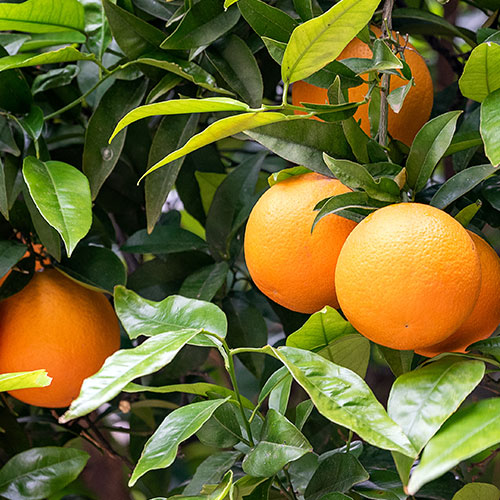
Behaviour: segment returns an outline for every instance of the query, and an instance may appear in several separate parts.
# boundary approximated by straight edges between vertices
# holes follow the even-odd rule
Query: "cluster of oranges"
[[[374,212],[359,223],[332,214],[322,218],[311,232],[316,213],[313,207],[323,199],[350,190],[337,180],[313,172],[289,178],[272,186],[258,201],[250,214],[245,235],[245,256],[250,275],[259,289],[274,301],[294,311],[312,313],[327,305],[340,309],[358,331],[376,343],[399,350],[413,350],[429,357],[443,352],[462,351],[472,343],[490,336],[500,322],[500,259],[495,252],[482,238],[464,229],[462,225],[444,211],[420,203],[401,203],[387,206]]]
[[[104,294],[84,287],[54,269],[44,268],[47,263],[41,260],[37,262],[37,270],[28,285],[19,292],[0,302],[0,374],[45,369],[53,380],[48,387],[23,389],[12,391],[11,395],[28,404],[51,408],[66,407],[78,396],[83,380],[98,371],[106,358],[119,348],[120,332],[118,320],[112,307]],[[34,245],[36,253],[44,251],[40,245]],[[0,285],[6,280],[5,276],[0,278]]]

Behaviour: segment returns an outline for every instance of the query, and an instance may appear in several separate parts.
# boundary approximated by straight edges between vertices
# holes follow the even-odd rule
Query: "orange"
[[[400,112],[396,114],[390,107],[388,114],[388,132],[394,138],[410,146],[415,136],[422,126],[426,123],[430,116],[433,104],[433,86],[430,73],[424,60],[412,45],[408,44],[404,52],[405,59],[411,69],[415,84],[407,94]],[[292,104],[298,106],[302,102],[307,102],[324,104],[328,102],[327,89],[314,86],[303,81],[292,84]],[[352,58],[372,58],[372,52],[368,45],[355,37],[341,53],[337,60]],[[368,115],[368,103],[359,107],[353,117],[357,120],[361,120],[360,125],[364,132],[370,136],[370,127]],[[358,102],[363,100],[368,91],[368,84],[363,84],[348,90],[350,102]],[[407,84],[409,82],[397,76],[391,75],[390,82],[390,91]],[[371,27],[372,31],[379,37],[381,33],[379,28]],[[404,39],[399,37],[399,44],[404,47]],[[393,37],[397,36],[393,31]]]
[[[244,245],[246,262],[251,276],[257,286],[267,297],[289,309],[304,313],[314,313],[326,305],[338,307],[334,283],[334,276],[337,259],[344,241],[355,226],[354,222],[335,215],[329,215],[322,219],[311,234],[312,225],[317,213],[312,209],[322,199],[351,191],[339,181],[316,173],[308,173],[302,175],[291,177],[272,186],[258,201],[251,212],[246,229]]]
[[[388,206],[375,211],[358,224],[346,240],[338,259],[335,281],[338,298],[343,312],[355,328],[372,341],[394,349],[415,350],[441,342],[453,333],[471,313],[479,295],[481,280],[481,270],[479,258],[474,242],[460,223],[443,211],[431,206],[415,203],[401,203]]]
[[[36,273],[27,286],[18,293],[0,302],[0,373],[5,373],[45,369],[53,379],[50,386],[12,391],[11,395],[26,403],[37,406],[54,408],[67,406],[78,396],[83,380],[98,371],[106,358],[119,348],[120,336],[118,321],[113,309],[104,294],[85,288],[52,268]]]
[[[493,333],[500,322],[500,259],[496,253],[489,244],[473,232],[468,231],[474,242],[480,259],[482,276],[481,287],[478,299],[472,312],[462,325],[449,337],[441,343],[416,351],[420,354],[430,357],[437,355],[443,352],[464,352],[470,344],[487,338]]]

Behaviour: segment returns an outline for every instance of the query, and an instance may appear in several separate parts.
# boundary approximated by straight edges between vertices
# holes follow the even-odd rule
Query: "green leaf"
[[[0,4],[0,30],[4,31],[23,31],[33,33],[42,33],[64,31],[70,29],[83,31],[84,25],[84,10],[80,3],[76,0],[66,0],[62,10],[59,0],[28,0],[20,4],[6,3]]]
[[[141,297],[132,291],[118,285],[115,289],[115,308],[121,322],[131,339],[135,339],[142,335],[150,337],[169,331],[173,332],[177,331],[181,332],[190,329],[208,332],[216,334],[220,337],[225,337],[227,330],[227,321],[225,315],[216,305],[211,303],[183,297],[176,295],[172,295],[160,302],[151,301]]]
[[[234,404],[226,403],[216,410],[212,416],[201,428],[197,433],[197,438],[206,446],[214,448],[230,448],[243,440],[242,430],[238,420],[236,408]]]
[[[348,321],[344,320],[336,310],[326,305],[323,309],[313,314],[301,328],[287,337],[286,345],[319,353],[319,354],[332,362],[353,370],[361,376],[365,374],[369,358],[370,346],[364,337],[360,336]]]
[[[459,172],[446,181],[438,190],[434,195],[430,203],[431,205],[441,209],[444,209],[465,194],[473,189],[485,179],[495,172],[495,168],[490,165],[476,165]]]
[[[150,338],[136,348],[120,350],[108,357],[103,366],[96,374],[84,380],[79,397],[72,402],[69,409],[59,420],[63,423],[87,414],[118,395],[127,384],[136,378],[156,372],[171,362],[182,347],[200,333],[201,329],[188,328],[169,331],[165,329],[163,333]]]
[[[244,161],[228,175],[217,188],[207,214],[206,227],[206,238],[212,256],[217,260],[229,260],[234,252],[239,253],[239,247],[233,248],[232,244],[236,235],[247,219],[259,195],[255,193],[260,171],[266,158],[266,153],[259,153]]]
[[[112,36],[109,24],[106,17],[104,7],[101,0],[80,0],[84,7],[85,19],[85,32],[87,35],[87,45],[90,51],[95,54],[98,60],[102,60],[104,53],[112,40]]]
[[[92,54],[87,54],[80,52],[73,47],[62,47],[62,48],[49,52],[44,52],[40,54],[32,53],[26,53],[7,56],[0,58],[0,71],[4,71],[9,69],[36,66],[48,64],[63,63],[81,60],[92,60],[96,57]]]
[[[405,351],[392,349],[381,345],[376,346],[387,363],[393,374],[397,377],[411,370],[414,353],[413,351]]]
[[[342,453],[336,453],[321,461],[317,469],[311,479],[306,489],[304,496],[306,500],[318,500],[325,496],[330,499],[329,493],[334,492],[348,492],[354,485],[367,480],[369,475],[362,465],[352,453]]]
[[[257,445],[246,457],[242,465],[244,472],[254,477],[272,477],[277,473],[287,464],[298,459],[307,453],[312,452],[312,447],[302,433],[290,422],[282,415],[271,408],[267,414],[265,422],[263,427],[260,441]]]
[[[42,133],[44,124],[44,120],[43,111],[37,106],[32,106],[29,113],[18,121],[26,133],[34,140],[38,140]]]
[[[91,226],[92,218],[90,190],[87,178],[76,168],[62,162],[54,161],[42,162],[31,156],[25,158],[23,165],[23,175],[29,190],[30,195],[39,211],[47,222],[58,231],[64,241],[68,255],[70,256],[77,244],[87,233]]]
[[[46,33],[39,33],[28,35],[24,40],[21,47],[19,48],[19,52],[34,51],[48,47],[59,46],[66,44],[81,44],[86,42],[86,38],[84,34],[75,30],[65,30],[65,31]]]
[[[191,61],[187,61],[174,56],[169,53],[157,51],[155,52],[148,52],[135,61],[139,64],[147,65],[159,68],[168,71],[189,81],[202,88],[222,94],[233,95],[231,92],[218,86],[215,78],[200,66]]]
[[[23,74],[20,70],[11,70],[0,73],[0,87],[2,91],[0,94],[0,108],[1,108],[16,114],[24,114],[29,112],[33,102],[33,98],[28,84]],[[4,135],[7,131],[7,142],[14,143],[13,155],[18,148],[14,140],[8,136],[12,136],[6,117],[2,116],[1,127],[5,132],[0,135],[0,143],[5,142]],[[0,45],[0,57],[8,56],[8,52]]]
[[[405,99],[408,93],[411,89],[414,84],[413,77],[408,83],[391,91],[387,97],[387,101],[391,108],[395,113],[399,113],[401,110]]]
[[[397,451],[413,458],[417,453],[399,426],[390,418],[361,377],[350,370],[339,366],[314,353],[291,347],[282,347],[273,351],[274,355],[283,362],[294,378],[306,391],[320,413],[328,419],[353,431],[366,441],[380,448]]]
[[[219,49],[214,48],[206,53],[208,58],[230,88],[243,98],[243,100],[256,109],[261,105],[263,96],[263,85],[262,76],[256,60],[252,52],[246,43],[242,39],[235,35],[231,35]]]
[[[113,36],[119,46],[130,60],[134,60],[146,53],[158,48],[165,38],[164,33],[150,24],[114,4],[109,0],[102,0],[107,19],[109,23]]]
[[[275,388],[284,383],[286,383],[287,378],[289,377],[289,373],[286,367],[281,367],[272,374],[267,380],[259,393],[258,402],[259,407],[263,402]]]
[[[500,137],[499,133],[500,121],[498,110],[500,105],[500,88],[487,96],[484,100],[481,105],[480,131],[482,139],[484,143],[485,153],[492,164],[497,168],[500,164]]]
[[[58,232],[49,224],[41,214],[31,197],[25,183],[24,182],[23,191],[23,197],[29,212],[35,230],[43,246],[48,252],[51,255],[59,262],[61,258],[61,239]]]
[[[476,202],[468,205],[462,209],[453,217],[465,227],[467,227],[481,207],[483,203],[478,199]]]
[[[349,159],[353,156],[340,125],[336,123],[324,123],[310,119],[305,120],[285,121],[245,132],[250,137],[280,156],[293,163],[300,165],[327,176],[331,176],[330,172],[324,163],[323,156],[324,152],[333,157]]]
[[[162,159],[164,155],[169,153],[183,146],[192,135],[194,135],[199,119],[199,115],[196,114],[192,115],[182,115],[166,117],[162,120],[155,133],[149,153],[147,166],[150,167]],[[150,174],[145,181],[145,189],[147,228],[148,233],[152,232],[157,222],[161,216],[163,207],[169,192],[173,188],[180,170],[183,164],[185,156],[171,163],[169,169],[160,169]]]
[[[425,186],[436,166],[449,146],[456,128],[456,123],[462,111],[452,111],[436,117],[424,125],[417,134],[411,146],[408,158],[406,163],[407,179],[408,185],[417,192],[421,191]]]
[[[240,132],[277,122],[303,118],[299,116],[290,116],[275,112],[252,112],[250,113],[245,113],[221,119],[211,124],[203,131],[194,136],[181,148],[168,155],[152,167],[148,169],[141,179],[155,170],[185,155],[202,147]]]
[[[268,178],[268,183],[270,187],[277,183],[292,177],[305,174],[311,172],[311,170],[305,167],[301,166],[292,167],[281,170],[277,172],[272,173]]]
[[[500,398],[493,398],[480,401],[460,410],[447,421],[440,430],[429,442],[423,452],[420,462],[414,470],[408,485],[408,494],[413,495],[425,484],[440,476],[461,462],[500,442]]]
[[[11,458],[0,470],[0,495],[9,500],[42,500],[57,492],[76,479],[82,471],[90,457],[86,452],[71,448],[49,446],[47,447],[33,448],[18,454]]]
[[[94,246],[79,246],[74,252],[71,258],[64,258],[57,267],[60,272],[94,290],[112,294],[116,285],[125,285],[127,277],[127,273],[124,264],[116,254],[111,250],[106,248],[92,245]]]
[[[268,408],[274,410],[282,415],[286,413],[290,396],[291,388],[293,379],[290,374],[286,371],[286,376],[272,389],[269,395]]]
[[[482,139],[480,133],[476,130],[477,131],[463,132],[458,131],[455,135],[450,145],[443,156],[448,156],[469,149],[483,145]]]
[[[365,192],[349,192],[334,196],[323,201],[317,204],[314,210],[319,210],[314,222],[313,227],[324,217],[330,214],[335,214],[340,215],[354,221],[359,222],[371,212],[386,205],[386,203],[370,198]]]
[[[239,0],[238,7],[247,22],[259,36],[269,38],[281,42],[287,42],[294,28],[298,25],[297,21],[281,10],[266,3],[260,0]]]
[[[190,7],[173,33],[166,38],[161,44],[161,48],[168,50],[191,49],[196,49],[201,46],[209,45],[235,26],[239,19],[240,13],[236,7],[229,8],[225,8],[219,0],[200,0]]]
[[[347,160],[336,159],[324,154],[324,161],[333,174],[345,185],[353,189],[362,189],[372,198],[384,201],[400,201],[400,188],[396,182],[392,179],[387,177],[374,178],[366,167],[357,163]]]
[[[467,484],[459,491],[454,495],[452,500],[475,500],[479,499],[484,500],[500,500],[500,491],[497,487],[491,484],[475,482]]]
[[[420,452],[445,421],[454,413],[465,399],[481,381],[484,375],[485,367],[483,362],[453,357],[430,363],[413,371],[405,373],[397,378],[391,390],[388,402],[388,413],[391,418],[400,425],[417,451]]]
[[[202,99],[178,99],[140,106],[127,113],[118,123],[109,139],[110,144],[116,135],[122,130],[130,124],[138,120],[151,116],[184,114],[206,112],[229,111],[248,111],[250,106],[234,99],[223,97],[213,97]]]
[[[229,397],[236,401],[237,399],[234,391],[222,386],[203,382],[197,382],[199,383],[185,384],[176,384],[165,386],[156,387],[150,386],[146,386],[133,383],[128,383],[122,391],[131,393],[148,392],[161,394],[180,393],[194,394],[195,395],[209,397],[214,394],[219,395],[224,398]],[[254,405],[249,400],[243,396],[241,397],[243,405],[250,410],[254,410]]]
[[[150,235],[144,228],[138,231],[131,236],[122,247],[122,250],[133,253],[143,253],[164,254],[175,253],[192,250],[202,250],[206,249],[206,242],[191,232],[171,224],[157,226]]]
[[[467,61],[462,75],[459,80],[459,86],[462,93],[466,98],[481,102],[491,93],[500,88],[500,45],[493,42],[487,42],[481,44],[474,48]]]
[[[120,157],[126,138],[126,132],[119,135],[111,145],[108,145],[108,139],[120,118],[128,111],[136,107],[142,101],[147,87],[147,82],[144,78],[140,83],[133,81],[118,80],[108,89],[100,101],[89,121],[86,130],[83,157],[83,170],[89,179],[92,195],[92,200],[96,198],[103,184],[114,168]]]
[[[32,371],[0,374],[0,392],[10,391],[20,389],[38,387],[45,387],[50,385],[52,378],[48,376],[47,371],[43,369]]]
[[[0,277],[3,277],[15,264],[21,260],[28,248],[24,245],[14,241],[6,240],[4,241],[0,241]]]
[[[304,23],[296,28],[293,32],[284,54],[282,68],[282,78],[284,82],[291,83],[306,78],[337,58],[347,45],[370,20],[380,0],[341,0],[325,13]]]
[[[175,460],[180,443],[195,434],[220,406],[228,400],[226,399],[217,399],[193,403],[182,407],[171,412],[160,425],[155,432],[147,442],[129,481],[129,486],[133,486],[139,478],[149,471],[170,466]]]
[[[73,79],[77,76],[79,69],[77,65],[68,65],[63,68],[51,70],[43,74],[37,76],[34,80],[32,86],[32,93],[35,94],[46,91],[48,89],[61,87],[70,84]]]
[[[213,300],[213,298],[226,281],[229,270],[229,265],[225,262],[220,262],[203,267],[196,271],[185,279],[179,291],[179,294],[186,297],[207,301]]]
[[[211,455],[202,462],[197,468],[195,473],[190,481],[183,491],[183,496],[199,495],[202,490],[204,485],[211,484],[217,484],[221,481],[224,474],[231,468],[241,455],[241,453],[237,451],[221,451]]]

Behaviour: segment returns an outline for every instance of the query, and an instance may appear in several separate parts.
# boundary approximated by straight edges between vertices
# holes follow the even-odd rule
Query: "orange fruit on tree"
[[[389,106],[388,119],[388,131],[391,136],[409,146],[420,129],[429,119],[433,104],[433,84],[429,70],[423,58],[409,42],[404,51],[404,57],[411,70],[415,85],[411,87],[405,99],[400,112],[396,114]],[[328,103],[327,90],[302,81],[292,84],[292,105],[300,106],[302,102],[306,102],[322,104]],[[346,47],[337,59],[340,60],[350,58],[372,58],[372,52],[370,47],[358,38],[354,38]],[[368,115],[368,103],[359,107],[354,115],[355,120],[360,120],[360,126],[366,134],[370,135],[370,125]],[[358,102],[363,100],[368,91],[369,85],[365,83],[357,87],[349,88],[348,93],[350,102]],[[391,74],[390,83],[390,91],[407,84],[408,81]],[[378,38],[382,32],[376,27],[370,27]],[[404,39],[399,35],[399,42],[401,46],[405,46]],[[397,34],[393,32],[393,39]],[[294,113],[301,114],[300,110]]]
[[[472,343],[488,338],[495,330],[500,323],[500,259],[497,254],[487,242],[473,232],[468,231],[474,242],[480,259],[482,276],[480,293],[474,308],[466,320],[453,334],[440,343],[418,350],[418,354],[430,357],[437,355],[443,352],[463,352]]]
[[[452,334],[472,312],[480,291],[481,279],[481,270],[479,258],[474,242],[459,222],[445,212],[432,206],[415,203],[401,203],[388,206],[375,211],[358,224],[348,237],[340,253],[336,269],[335,284],[340,305],[347,318],[358,331],[374,342],[394,349],[407,350],[417,350],[441,342]]]
[[[245,233],[244,248],[246,262],[251,276],[256,285],[265,295],[284,307],[303,313],[314,313],[326,305],[338,308],[334,282],[334,277],[336,262],[344,241],[355,226],[355,222],[335,215],[329,215],[320,220],[311,234],[312,225],[317,213],[313,210],[316,204],[323,199],[351,191],[339,181],[316,173],[308,173],[292,177],[275,184],[263,194],[254,207],[249,217]]]
[[[48,269],[36,273],[26,287],[16,294],[0,302],[0,373],[18,372],[45,369],[53,380],[48,387],[16,390],[9,394],[24,402],[36,406],[55,408],[67,406],[78,396],[83,380],[98,371],[106,358],[119,348],[120,338],[119,324],[114,311],[104,294],[85,288],[54,269]]]

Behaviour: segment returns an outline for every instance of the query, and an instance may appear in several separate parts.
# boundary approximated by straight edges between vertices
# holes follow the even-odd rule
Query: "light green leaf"
[[[423,452],[420,462],[414,470],[408,485],[408,494],[413,495],[425,484],[440,476],[461,462],[500,442],[500,398],[493,398],[480,401],[460,410],[449,419],[440,430],[429,442]]]
[[[464,68],[464,72],[459,80],[459,86],[462,93],[466,98],[481,102],[491,93],[500,88],[500,45],[493,42],[486,42],[476,46],[470,55]]]
[[[312,172],[311,170],[305,167],[301,166],[295,166],[297,167],[292,167],[281,170],[277,172],[272,173],[268,178],[268,183],[270,187],[277,183],[292,177]]]
[[[282,415],[271,408],[267,414],[260,441],[257,445],[246,457],[242,465],[244,472],[255,477],[272,477],[278,472],[287,464],[298,459],[307,453],[312,452],[312,447],[302,433],[290,422]]]
[[[147,117],[161,115],[171,115],[206,112],[229,111],[247,111],[250,109],[248,105],[234,99],[222,97],[212,97],[214,98],[196,99],[179,99],[140,106],[126,114],[117,124],[109,140],[110,143],[119,132],[130,124],[136,121]]]
[[[485,367],[484,362],[452,357],[430,363],[413,371],[404,374],[397,378],[391,390],[388,402],[388,414],[400,426],[419,453],[426,444],[442,425],[458,408],[465,399],[481,381],[484,375]]]
[[[170,413],[147,442],[129,481],[129,486],[133,486],[139,478],[149,471],[170,466],[175,460],[180,443],[195,434],[220,406],[226,402],[227,398],[225,399],[210,400],[190,404],[182,407]]]
[[[462,226],[467,227],[481,207],[482,205],[481,199],[475,202],[466,206],[457,213],[454,217]]]
[[[73,47],[64,47],[54,51],[48,52],[44,52],[39,54],[33,53],[26,53],[7,56],[0,58],[0,71],[4,71],[9,69],[43,65],[48,64],[63,63],[81,60],[94,60],[95,56],[92,54],[86,54],[79,51]],[[0,7],[6,4],[0,4]]]
[[[453,496],[453,500],[500,500],[500,490],[493,484],[475,482],[467,484]]]
[[[43,369],[34,371],[0,374],[0,392],[9,391],[20,389],[36,387],[45,387],[50,385],[52,378],[48,376],[47,371]]]
[[[4,3],[0,4],[0,31],[22,31],[34,33],[43,33],[64,31],[70,29],[81,31],[84,29],[84,10],[82,5],[76,0],[65,0],[63,9],[59,0],[28,0],[20,4],[8,3]]]
[[[79,397],[72,402],[68,411],[60,418],[60,422],[64,423],[81,416],[86,415],[114,397],[129,383],[139,377],[153,373],[170,363],[183,346],[200,333],[201,329],[188,328],[183,330],[168,331],[148,339],[136,348],[119,350],[107,359],[101,369],[83,382]]]
[[[490,165],[476,165],[461,171],[456,174],[449,179],[440,187],[431,200],[430,204],[443,210],[456,200],[473,189],[485,179],[495,172],[495,168]]]
[[[350,370],[337,365],[312,352],[290,347],[282,347],[277,349],[272,349],[273,354],[283,362],[294,378],[306,391],[320,413],[333,422],[346,427],[374,446],[384,449],[397,451],[411,457],[416,457],[416,451],[399,426],[387,414],[383,407],[377,400],[362,378]]]
[[[294,29],[284,54],[282,68],[282,78],[284,82],[291,83],[306,78],[337,58],[347,45],[370,20],[380,0],[341,0],[325,13],[306,22]]]
[[[58,231],[64,241],[69,257],[77,244],[88,232],[92,223],[92,207],[89,184],[86,176],[74,167],[65,163],[57,161],[42,162],[30,156],[25,158],[23,165],[23,175],[31,197],[41,214],[48,223]]]
[[[33,448],[13,456],[0,470],[0,496],[9,500],[44,500],[59,491],[78,477],[90,457],[86,452],[77,449],[50,446],[46,447]]]
[[[272,389],[269,395],[268,408],[274,410],[284,416],[288,407],[292,383],[293,380],[290,374],[286,371],[286,376]]]
[[[121,322],[131,339],[135,339],[142,335],[150,337],[169,331],[183,331],[187,329],[195,329],[215,334],[221,337],[225,337],[227,332],[227,320],[225,315],[219,307],[212,303],[183,297],[178,295],[172,295],[160,302],[151,301],[143,298],[122,286],[117,286],[115,290],[115,309]],[[208,338],[206,344],[201,336],[197,341],[202,343],[198,345],[214,345]]]
[[[149,169],[140,179],[159,168],[185,155],[202,147],[240,132],[277,122],[298,119],[302,118],[302,116],[290,116],[275,112],[253,112],[251,113],[245,113],[221,119],[211,124],[203,131],[194,136],[181,148],[168,155],[162,160]]]
[[[449,146],[453,137],[455,130],[457,121],[462,111],[452,111],[436,117],[431,120],[424,125],[417,134],[411,146],[406,164],[407,178],[408,185],[417,192],[421,191],[425,186],[436,166]]]
[[[500,88],[499,88],[487,96],[481,104],[480,125],[480,131],[482,139],[484,143],[485,153],[488,158],[495,167],[500,166],[500,115],[499,111],[500,107]]]

